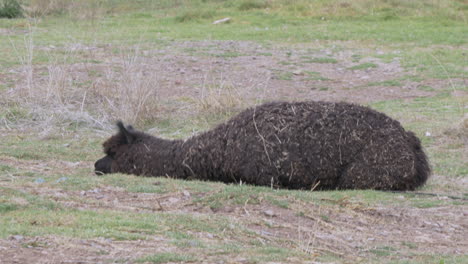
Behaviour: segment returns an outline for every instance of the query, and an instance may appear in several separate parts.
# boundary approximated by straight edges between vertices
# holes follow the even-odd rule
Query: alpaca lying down
[[[121,121],[117,123],[119,132],[107,140],[103,145],[106,156],[95,163],[96,174],[115,173],[123,173],[148,176],[166,176],[183,179],[192,179],[261,185],[293,189],[367,189],[390,190],[413,190],[425,183],[430,174],[430,167],[420,142],[414,133],[404,130],[400,123],[384,114],[363,106],[342,102],[338,103],[306,101],[308,102],[278,102],[268,103],[247,109],[213,129],[184,140],[166,140],[135,130],[131,126],[125,127]]]

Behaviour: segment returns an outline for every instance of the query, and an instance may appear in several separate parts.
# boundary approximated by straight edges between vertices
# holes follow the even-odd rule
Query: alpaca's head
[[[130,150],[130,146],[135,143],[142,133],[134,130],[132,126],[125,127],[121,121],[117,121],[117,125],[119,132],[110,138],[103,144],[104,152],[107,155],[95,162],[95,173],[98,175],[102,175],[107,173],[120,172],[116,169],[119,162],[122,162],[122,160]]]

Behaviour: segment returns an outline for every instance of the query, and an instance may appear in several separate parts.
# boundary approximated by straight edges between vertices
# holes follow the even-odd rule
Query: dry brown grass
[[[67,14],[71,17],[75,19],[82,19],[92,20],[101,17],[106,11],[104,7],[104,1],[100,0],[83,0],[79,1],[67,0],[29,0],[24,6],[27,16],[32,17],[41,17],[49,15],[63,14]]]
[[[244,100],[238,89],[231,84],[227,84],[223,82],[224,83],[209,85],[204,85],[200,97],[196,100],[196,104],[199,110],[199,111],[207,113],[218,113],[229,114],[236,111],[240,110],[244,104]]]
[[[457,138],[459,139],[466,144],[468,144],[468,114],[466,114],[460,119],[461,120],[448,129],[447,128],[444,132],[445,134],[452,138]]]
[[[99,68],[99,76],[90,80],[89,73],[96,65],[82,62],[81,55],[82,49],[75,47],[65,47],[47,53],[47,62],[42,64],[37,64],[33,62],[37,48],[34,42],[34,25],[30,25],[29,32],[25,37],[21,47],[15,45],[11,42],[21,66],[16,69],[18,77],[14,87],[7,91],[6,97],[1,99],[4,104],[18,104],[29,113],[23,123],[28,123],[32,121],[44,129],[53,125],[58,126],[77,124],[84,124],[89,127],[106,128],[111,128],[116,119],[120,119],[137,125],[154,120],[158,112],[158,101],[157,92],[159,75],[155,72],[146,72],[138,47],[130,51],[121,51],[119,58],[106,67]],[[93,50],[88,49],[89,56],[93,56]]]
[[[144,64],[141,59],[138,49],[135,49],[132,54],[121,54],[122,59],[119,66],[115,68],[108,68],[104,77],[95,83],[94,92],[104,99],[102,102],[103,106],[114,119],[121,119],[129,123],[137,124],[141,124],[152,121],[157,117],[158,111],[158,97],[157,90],[160,77],[157,72],[145,70]]]

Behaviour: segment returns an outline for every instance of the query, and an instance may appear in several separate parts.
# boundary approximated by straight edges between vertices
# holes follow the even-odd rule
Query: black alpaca
[[[430,174],[430,167],[419,140],[412,132],[404,130],[398,121],[367,107],[347,103],[315,102],[273,102],[250,108],[211,130],[185,140],[166,140],[137,131],[118,122],[119,133],[113,136],[103,144],[106,156],[95,163],[96,173],[124,173],[149,176],[167,176],[177,178],[253,184],[295,189],[367,189],[390,190],[413,190],[425,183]]]

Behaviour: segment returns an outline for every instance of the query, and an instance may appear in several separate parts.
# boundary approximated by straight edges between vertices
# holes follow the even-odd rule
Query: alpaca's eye
[[[116,153],[113,151],[110,151],[106,152],[106,155],[110,157],[110,158],[114,158]]]

